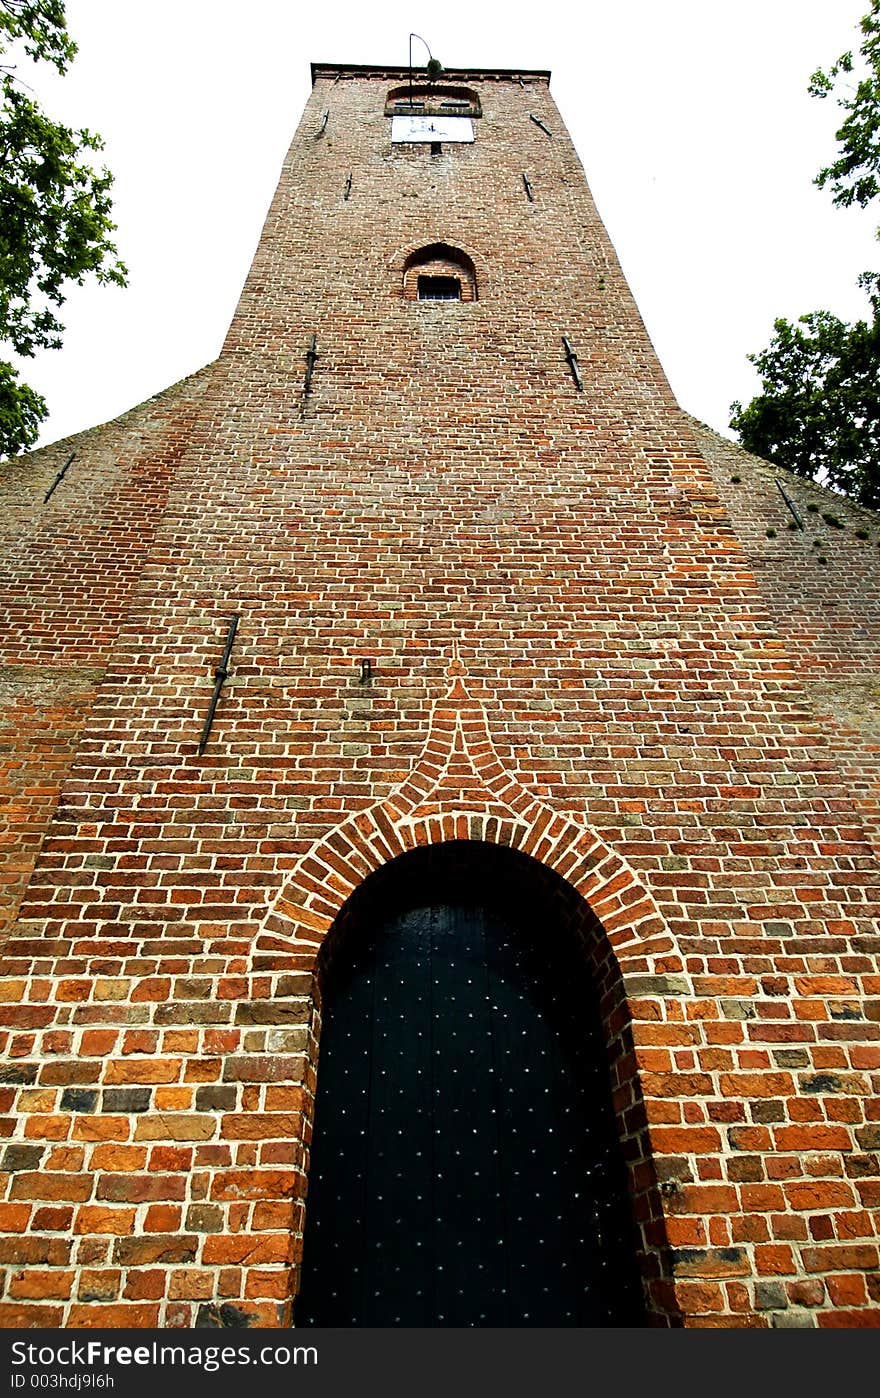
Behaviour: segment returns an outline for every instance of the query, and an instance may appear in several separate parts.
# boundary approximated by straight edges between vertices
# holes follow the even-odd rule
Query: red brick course
[[[510,845],[567,879],[602,925],[587,950],[598,984],[653,1324],[756,1326],[877,1324],[880,987],[873,737],[854,717],[877,644],[877,520],[865,517],[870,539],[823,524],[824,566],[784,525],[785,507],[767,469],[686,420],[673,401],[542,76],[460,75],[482,103],[473,146],[391,147],[384,97],[402,74],[319,71],[220,360],[202,375],[105,429],[6,468],[9,625],[9,837],[4,906],[21,914],[6,940],[0,1104],[10,1140],[1,1159],[5,1326],[189,1325],[226,1302],[265,1326],[287,1322],[297,1282],[320,1022],[316,959],[349,896],[373,870],[418,844],[463,839]],[[414,255],[441,242],[474,265],[478,299],[462,304],[408,300],[405,275]],[[196,750],[231,613],[241,622],[206,753]],[[34,501],[75,445],[79,455],[44,513]],[[852,512],[814,487],[797,488],[843,518]],[[314,333],[318,357],[307,396],[304,357]],[[578,356],[582,393],[565,358],[563,335]]]

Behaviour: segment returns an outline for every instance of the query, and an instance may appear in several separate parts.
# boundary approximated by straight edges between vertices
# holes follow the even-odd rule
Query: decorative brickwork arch
[[[418,280],[420,276],[457,278],[461,285],[461,301],[472,302],[485,297],[489,284],[488,266],[480,254],[459,242],[451,243],[445,236],[427,237],[424,242],[398,250],[388,264],[399,295],[405,300],[414,301],[419,299]]]
[[[492,810],[482,813],[464,806],[444,808],[438,803],[436,811],[396,816],[394,798],[348,819],[304,857],[267,914],[255,944],[256,950],[278,950],[285,946],[300,953],[306,943],[317,951],[346,900],[366,877],[390,860],[418,846],[455,840],[482,840],[522,850],[562,876],[586,900],[603,925],[619,961],[633,964],[632,970],[648,973],[662,965],[663,973],[681,974],[684,966],[655,903],[622,858],[613,852],[598,836],[528,797],[520,813]],[[399,791],[404,793],[416,774]]]
[[[687,994],[690,985],[677,946],[654,902],[629,865],[597,835],[529,794],[505,769],[495,750],[483,706],[466,690],[461,663],[451,665],[452,684],[446,696],[435,704],[424,749],[409,775],[389,798],[347,819],[302,858],[267,914],[253,946],[254,963],[282,971],[285,962],[312,975],[314,1006],[308,1034],[314,1072],[320,1031],[321,969],[325,942],[351,898],[369,876],[414,849],[456,841],[481,842],[517,850],[565,882],[584,904],[584,916],[596,933],[587,952],[598,996],[612,1070],[614,1101],[622,1133],[642,1239],[642,1260],[654,1318],[663,1325],[675,1314],[674,1299],[666,1287],[665,1232],[635,1049],[630,1032],[631,1015],[647,1019],[663,1016],[662,1001]],[[304,1112],[310,1120],[311,1101]]]
[[[403,291],[405,300],[436,299],[425,297],[423,289],[426,283],[443,282],[453,284],[458,288],[457,296],[444,298],[471,302],[477,300],[477,283],[473,261],[465,254],[445,243],[430,244],[410,255],[405,264],[403,276]]]
[[[389,116],[411,112],[428,115],[459,115],[473,118],[482,116],[480,97],[474,89],[462,86],[416,83],[399,84],[387,92],[384,113]]]
[[[623,971],[683,975],[683,966],[670,932],[655,903],[628,864],[595,833],[531,795],[505,769],[494,748],[483,706],[465,689],[462,664],[455,659],[449,670],[453,680],[449,693],[435,704],[423,752],[407,778],[388,798],[346,819],[303,857],[268,912],[255,942],[256,949],[275,950],[286,945],[300,954],[307,943],[317,950],[343,905],[366,876],[391,859],[418,846],[454,840],[480,840],[520,849],[560,875],[584,898],[603,927]]]

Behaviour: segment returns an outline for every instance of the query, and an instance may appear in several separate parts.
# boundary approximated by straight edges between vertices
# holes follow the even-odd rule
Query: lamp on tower
[[[426,41],[420,36],[414,33],[409,33],[409,76],[410,104],[412,104],[412,39],[418,39],[426,48],[429,60],[426,69],[428,82],[433,84],[443,71],[442,64],[434,58]]]

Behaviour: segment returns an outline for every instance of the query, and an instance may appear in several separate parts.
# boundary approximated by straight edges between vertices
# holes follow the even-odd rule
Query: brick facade
[[[406,79],[401,70],[319,68],[232,325],[217,363],[117,422],[9,465],[2,481],[9,609],[0,674],[4,740],[3,910],[19,916],[5,938],[2,1203],[5,1326],[287,1324],[297,1284],[320,1023],[320,956],[348,899],[370,873],[417,845],[460,839],[510,845],[563,877],[590,912],[589,960],[598,985],[652,1324],[702,1326],[877,1325],[880,1170],[876,672],[878,520],[800,481],[787,487],[810,523],[795,532],[771,471],[686,418],[674,403],[541,73],[456,72],[452,80],[480,97],[474,144],[392,145],[385,97]],[[469,268],[477,296],[454,303],[413,300],[411,272]],[[197,745],[231,614],[241,615],[229,672],[204,757]],[[41,497],[73,449],[78,456],[46,507]],[[305,356],[314,334],[316,355],[308,394]],[[578,357],[579,391],[562,339]]]

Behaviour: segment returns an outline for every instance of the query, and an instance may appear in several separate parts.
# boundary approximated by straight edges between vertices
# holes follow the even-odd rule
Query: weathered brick
[[[70,1261],[71,1244],[65,1239],[41,1237],[29,1235],[0,1238],[0,1263],[16,1266],[44,1263],[53,1266],[66,1266]]]
[[[38,1069],[36,1064],[14,1063],[0,1064],[0,1082],[13,1084],[32,1083],[36,1081]]]
[[[298,1137],[301,1133],[301,1122],[299,1117],[293,1114],[275,1113],[235,1113],[221,1118],[221,1130],[225,1139],[234,1140],[238,1139],[259,1140]]]
[[[9,1280],[8,1294],[12,1300],[65,1300],[69,1298],[76,1273],[72,1270],[44,1270],[37,1268],[30,1268],[13,1275]]]
[[[148,1201],[167,1200],[181,1200],[185,1198],[186,1190],[186,1178],[181,1176],[145,1175],[127,1173],[119,1175],[102,1175],[97,1181],[95,1195],[96,1199],[118,1202],[128,1202],[141,1203]]]
[[[118,1235],[126,1236],[134,1230],[135,1218],[135,1210],[131,1208],[113,1208],[96,1205],[88,1205],[80,1208],[77,1212],[73,1231],[78,1234],[93,1235]]]
[[[284,1170],[254,1170],[250,1171],[228,1170],[216,1175],[211,1186],[211,1198],[220,1201],[233,1201],[245,1199],[270,1200],[292,1198],[300,1188],[300,1180],[295,1172]]]
[[[120,1272],[108,1269],[96,1270],[84,1268],[80,1275],[77,1288],[77,1299],[81,1302],[109,1302],[116,1301],[120,1293],[122,1276]]]
[[[5,1148],[0,1166],[4,1172],[13,1172],[21,1170],[33,1170],[38,1167],[45,1153],[45,1146],[18,1144],[10,1144]]]
[[[197,1255],[198,1241],[195,1237],[185,1234],[175,1234],[133,1238],[118,1238],[113,1247],[113,1261],[125,1267],[138,1267],[154,1264],[171,1264],[192,1262]]]
[[[254,1055],[231,1056],[224,1061],[223,1078],[225,1082],[275,1083],[298,1082],[303,1080],[308,1064],[304,1057]]]
[[[49,1206],[36,1209],[33,1216],[33,1228],[35,1232],[57,1231],[66,1232],[70,1230],[74,1209],[68,1206],[54,1207]]]
[[[68,1087],[62,1092],[60,1104],[61,1109],[76,1112],[93,1112],[97,1103],[98,1095],[97,1089],[91,1089]]]
[[[722,1248],[676,1249],[672,1254],[671,1260],[676,1275],[693,1277],[744,1276],[750,1273],[749,1260],[744,1249],[736,1247]]]
[[[127,1141],[131,1132],[131,1124],[128,1117],[118,1116],[111,1117],[103,1116],[80,1116],[74,1122],[72,1128],[72,1136],[74,1140],[87,1141]]]
[[[210,1271],[195,1269],[175,1269],[171,1274],[169,1282],[169,1295],[173,1298],[181,1298],[191,1300],[202,1300],[212,1297],[215,1285],[213,1275]]]
[[[14,1177],[10,1190],[10,1196],[14,1199],[31,1199],[35,1200],[79,1202],[88,1199],[92,1191],[93,1183],[87,1174],[71,1174],[42,1172],[21,1172]]]
[[[168,1274],[162,1267],[149,1270],[130,1268],[127,1273],[127,1278],[123,1294],[125,1300],[152,1300],[161,1299],[165,1294],[168,1282]]]
[[[282,1263],[290,1261],[292,1239],[288,1233],[274,1234],[265,1233],[255,1234],[242,1233],[234,1236],[222,1235],[211,1235],[204,1240],[203,1259],[206,1264],[227,1264],[247,1261],[249,1265],[272,1263]]]
[[[114,1114],[143,1112],[149,1110],[151,1098],[151,1089],[147,1087],[138,1088],[107,1088],[102,1092],[101,1111]]]
[[[57,1060],[44,1063],[40,1070],[39,1079],[41,1084],[66,1087],[70,1085],[84,1085],[98,1082],[101,1075],[102,1067],[101,1062]]]
[[[169,1112],[156,1112],[138,1118],[135,1128],[135,1140],[208,1141],[217,1133],[217,1123],[213,1118],[204,1114],[193,1114]]]
[[[311,1008],[307,1003],[300,1001],[287,1002],[280,1000],[248,1004],[240,1003],[236,1005],[235,1023],[241,1025],[282,1025],[307,1023],[311,1013]]]
[[[159,1309],[158,1305],[138,1304],[122,1302],[97,1307],[93,1304],[73,1304],[70,1308],[67,1324],[71,1329],[101,1329],[106,1327],[113,1329],[154,1329],[158,1327]]]
[[[112,1172],[142,1170],[146,1168],[148,1158],[146,1148],[142,1147],[103,1142],[94,1148],[91,1155],[91,1164],[93,1171],[104,1170]]]
[[[755,1286],[755,1305],[758,1310],[785,1310],[788,1305],[786,1290],[783,1284],[775,1282],[758,1281]]]
[[[172,1232],[180,1227],[183,1212],[179,1204],[155,1203],[149,1205],[145,1213],[143,1225],[144,1233],[168,1233]]]
[[[224,1216],[223,1211],[219,1206],[203,1204],[191,1205],[186,1214],[186,1228],[193,1232],[219,1233],[224,1226]]]
[[[59,1327],[64,1313],[63,1307],[57,1305],[25,1304],[13,1302],[0,1301],[0,1327],[15,1330],[27,1330],[36,1328]]]
[[[105,1082],[115,1084],[131,1083],[156,1084],[174,1082],[178,1080],[181,1068],[180,1059],[167,1059],[151,1058],[147,1060],[131,1059],[107,1062],[104,1078]]]
[[[202,1112],[214,1110],[225,1111],[236,1108],[238,1096],[238,1089],[233,1086],[203,1086],[196,1089],[195,1104],[197,1111]]]
[[[26,1230],[31,1217],[32,1206],[28,1204],[14,1204],[0,1203],[0,1228],[5,1233],[20,1233]]]

